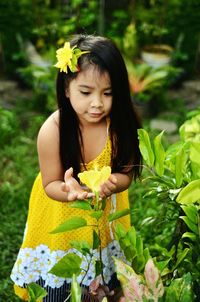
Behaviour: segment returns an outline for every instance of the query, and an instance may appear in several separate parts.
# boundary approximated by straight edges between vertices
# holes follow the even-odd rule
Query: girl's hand
[[[81,200],[93,197],[94,195],[95,194],[86,191],[82,189],[82,188],[78,182],[73,176],[73,169],[72,167],[67,170],[66,171],[64,177],[64,181],[66,181],[61,184],[61,189],[62,191],[67,193],[67,200],[69,201],[73,201],[78,199]]]
[[[108,180],[103,183],[100,187],[100,196],[101,198],[105,198],[110,196],[114,193],[115,193],[117,186],[117,178],[113,175],[111,174]]]

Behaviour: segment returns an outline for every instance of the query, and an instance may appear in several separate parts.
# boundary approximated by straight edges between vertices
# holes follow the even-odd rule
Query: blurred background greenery
[[[133,104],[141,116],[145,127],[155,132],[165,129],[168,135],[164,143],[168,145],[177,139],[178,128],[187,118],[188,111],[198,109],[200,102],[199,90],[200,78],[200,4],[199,0],[99,0],[19,0],[0,0],[0,7],[0,151],[1,159],[0,200],[1,208],[0,219],[1,223],[0,238],[1,263],[0,280],[0,301],[19,301],[12,293],[12,285],[9,279],[9,274],[21,242],[22,238],[28,205],[28,199],[33,181],[38,171],[36,140],[38,130],[45,118],[56,108],[55,93],[55,85],[56,69],[52,67],[55,62],[55,51],[75,33],[99,34],[113,39],[120,49],[126,61],[129,74],[130,85],[133,99]],[[147,206],[142,197],[145,189],[139,184],[131,186],[131,200],[136,200],[132,215],[137,211],[140,223],[138,221],[138,232],[141,227],[141,223],[145,218],[146,206],[151,213],[155,214],[157,206],[153,199]],[[146,244],[152,242],[152,238],[145,226],[142,230],[142,235]],[[163,229],[162,236],[170,236],[170,223]],[[133,216],[134,223],[137,228],[137,222]]]

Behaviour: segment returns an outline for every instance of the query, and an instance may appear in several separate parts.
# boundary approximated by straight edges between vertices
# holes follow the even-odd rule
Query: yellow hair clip
[[[70,43],[66,41],[63,48],[59,48],[56,52],[56,56],[58,61],[54,66],[58,68],[60,68],[60,72],[66,72],[67,74],[67,68],[68,66],[72,73],[78,71],[78,68],[77,63],[78,59],[81,55],[90,52],[88,51],[82,51],[78,48],[76,46],[70,47]]]

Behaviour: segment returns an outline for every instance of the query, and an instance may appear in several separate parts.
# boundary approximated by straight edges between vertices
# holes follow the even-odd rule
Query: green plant
[[[168,73],[166,69],[155,69],[146,64],[142,63],[143,64],[132,64],[131,62],[127,62],[127,70],[128,68],[130,86],[131,90],[134,95],[137,95],[145,91],[149,91],[162,86],[168,75]]]
[[[21,78],[26,85],[33,90],[33,97],[30,103],[29,104],[29,109],[36,110],[44,113],[51,112],[54,108],[55,110],[55,86],[56,68],[50,65],[44,66],[29,65],[29,66],[21,68],[18,69],[18,74],[19,72]]]
[[[180,73],[180,69],[171,66],[167,66],[156,68],[154,68],[144,63],[136,64],[132,63],[130,60],[126,60],[126,63],[128,71],[130,86],[131,91],[133,95],[137,99],[143,101],[149,101],[153,97],[159,94],[172,84],[174,78]]]
[[[164,278],[166,287],[166,302],[168,296],[172,289],[182,282],[188,283],[188,301],[192,301],[193,297],[198,300],[199,296],[199,291],[198,286],[200,278],[199,269],[200,258],[199,257],[200,248],[199,216],[200,186],[199,171],[199,140],[197,128],[199,125],[199,115],[187,121],[181,126],[180,131],[182,139],[178,142],[165,150],[162,144],[161,140],[163,133],[160,134],[151,141],[148,134],[145,130],[139,130],[140,146],[141,151],[148,170],[147,174],[144,181],[148,182],[149,188],[148,196],[157,196],[158,201],[163,202],[165,198],[168,204],[165,204],[166,212],[171,206],[178,211],[178,215],[173,218],[175,222],[175,226],[172,233],[172,239],[167,248],[171,248],[171,255],[163,254],[165,258],[160,257],[163,261],[167,261],[167,265],[161,271],[161,276]],[[157,251],[164,252],[162,247],[157,247]],[[173,300],[176,301],[185,301],[183,300]],[[154,254],[156,251],[154,247]]]
[[[164,287],[158,270],[154,264],[153,260],[149,259],[146,263],[144,271],[144,274],[139,274],[141,275],[136,274],[134,270],[129,266],[118,259],[114,259],[118,278],[120,281],[123,289],[124,297],[119,301],[122,302],[134,301],[137,302],[150,301],[155,302],[160,301],[159,298],[163,296],[164,292]]]
[[[1,173],[0,188],[0,199],[1,209],[0,218],[1,222],[0,239],[0,260],[1,264],[0,279],[0,301],[6,301],[19,302],[20,300],[14,295],[12,283],[9,276],[19,247],[23,236],[24,224],[25,224],[28,205],[28,200],[32,184],[38,169],[37,159],[36,144],[32,137],[36,137],[41,121],[45,118],[37,113],[28,116],[28,113],[24,114],[24,108],[22,111],[22,102],[17,102],[20,108],[16,108],[9,111],[2,108],[0,110],[1,139],[0,154],[1,159],[0,166]],[[25,100],[24,106],[26,106],[26,102]]]

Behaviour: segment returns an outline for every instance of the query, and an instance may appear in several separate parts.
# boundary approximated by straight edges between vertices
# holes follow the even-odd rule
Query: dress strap
[[[106,117],[107,131],[107,137],[109,134],[110,122],[110,118],[108,117]]]

